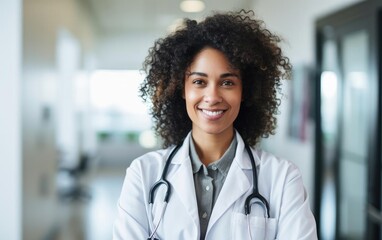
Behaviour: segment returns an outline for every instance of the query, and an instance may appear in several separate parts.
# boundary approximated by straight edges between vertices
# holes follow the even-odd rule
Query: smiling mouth
[[[224,112],[223,110],[213,111],[202,109],[201,110],[202,112],[207,115],[211,117],[215,117],[220,115]]]

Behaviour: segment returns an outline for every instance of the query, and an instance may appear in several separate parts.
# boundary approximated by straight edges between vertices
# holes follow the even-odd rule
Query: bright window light
[[[350,72],[349,75],[349,79],[352,87],[356,89],[363,90],[367,89],[367,76],[365,72]]]
[[[97,70],[91,75],[90,82],[90,99],[95,127],[97,131],[116,132],[122,133],[132,131],[142,131],[151,128],[152,124],[151,118],[148,113],[148,107],[139,96],[139,88],[145,76],[138,71],[125,70],[121,71],[103,70]]]
[[[143,103],[138,94],[139,86],[145,77],[137,70],[118,71],[104,70],[98,70],[93,73],[91,77],[91,91],[90,93],[92,106],[100,110],[111,109],[122,112],[133,114],[145,114],[147,109],[145,104]]]
[[[323,95],[327,98],[331,98],[336,97],[337,93],[337,86],[338,82],[337,77],[335,73],[330,71],[326,71],[321,74],[321,91]]]

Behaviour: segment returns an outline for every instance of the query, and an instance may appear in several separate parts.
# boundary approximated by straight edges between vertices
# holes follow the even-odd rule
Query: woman
[[[163,138],[165,149],[146,154],[133,161],[127,172],[118,206],[118,217],[114,225],[114,239],[186,239],[317,239],[315,221],[310,209],[300,172],[291,162],[278,158],[255,147],[261,137],[266,137],[274,132],[276,121],[275,115],[280,101],[277,97],[281,78],[286,77],[292,67],[277,45],[280,39],[264,28],[262,22],[255,19],[252,11],[235,13],[215,14],[198,23],[192,20],[185,20],[185,26],[165,38],[157,40],[145,62],[147,77],[141,88],[141,94],[144,99],[152,102],[152,112],[157,133]],[[163,174],[169,184],[167,189],[164,184],[153,187]]]

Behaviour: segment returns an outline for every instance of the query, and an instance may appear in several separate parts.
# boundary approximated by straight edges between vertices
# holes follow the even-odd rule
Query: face
[[[211,48],[205,48],[195,56],[193,61],[186,71],[185,80],[184,98],[186,102],[187,113],[192,122],[192,128],[193,134],[215,134],[217,135],[227,133],[233,134],[233,122],[237,117],[240,109],[240,105],[242,98],[242,83],[239,71],[232,68],[228,60],[223,53],[218,50]]]

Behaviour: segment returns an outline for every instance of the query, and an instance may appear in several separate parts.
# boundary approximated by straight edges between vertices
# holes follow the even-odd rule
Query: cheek
[[[242,101],[242,97],[241,92],[237,92],[235,95],[231,96],[230,101],[232,107],[235,108],[236,112],[237,115],[240,110],[240,108]]]
[[[234,104],[236,104],[234,105],[238,104],[240,105],[243,99],[242,91],[237,91],[233,93],[232,94],[230,98],[230,101]]]
[[[240,112],[241,103],[242,103],[241,99],[237,100],[237,98],[234,103],[234,106],[233,106],[238,114],[239,110]]]
[[[185,101],[186,109],[188,117],[192,120],[195,116],[196,112],[195,111],[195,107],[197,104],[197,97],[195,93],[196,92],[191,91],[187,91],[186,93],[185,91],[185,98],[184,96]]]
[[[184,97],[186,108],[188,115],[190,115],[190,111],[192,110],[193,106],[193,95],[189,90],[188,92],[186,87],[184,94]]]
[[[198,96],[197,92],[190,89],[186,87],[185,90],[184,94],[184,98],[186,102],[186,106],[195,104],[196,100],[197,102]]]

